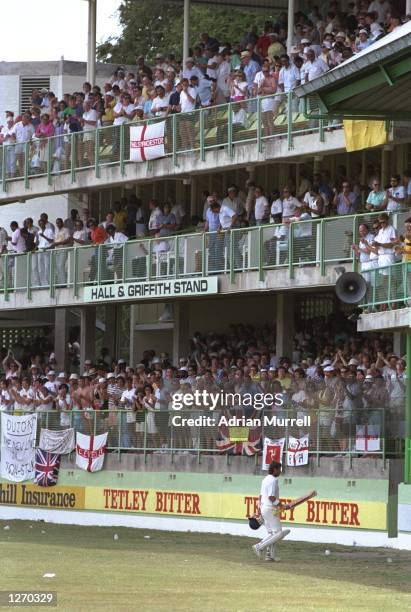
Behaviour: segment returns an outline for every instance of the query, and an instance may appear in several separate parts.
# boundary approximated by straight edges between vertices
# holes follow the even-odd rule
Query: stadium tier
[[[1,449],[0,510],[5,518],[67,523],[251,536],[263,524],[261,540],[252,547],[253,562],[274,560],[285,536],[308,542],[411,550],[411,137],[409,107],[411,22],[404,2],[329,2],[322,6],[278,6],[272,18],[263,0],[258,8],[261,22],[231,41],[219,41],[211,30],[189,49],[189,1],[185,0],[181,58],[167,49],[146,58],[135,48],[135,64],[95,64],[95,2],[90,1],[89,62],[1,62],[0,67],[0,417]]]

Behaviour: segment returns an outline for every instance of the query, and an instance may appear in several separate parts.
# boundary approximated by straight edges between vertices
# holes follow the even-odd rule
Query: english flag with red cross
[[[134,126],[130,128],[130,161],[141,162],[164,157],[165,153],[165,138],[164,134],[165,130],[165,121],[152,124],[145,124],[141,126]]]
[[[375,452],[381,450],[381,446],[380,429],[379,425],[363,424],[365,425],[356,425],[356,451],[365,452]]]
[[[89,472],[93,472],[101,470],[103,466],[105,453],[107,448],[107,439],[108,433],[97,435],[87,435],[77,432],[76,435],[76,465],[80,468]]]

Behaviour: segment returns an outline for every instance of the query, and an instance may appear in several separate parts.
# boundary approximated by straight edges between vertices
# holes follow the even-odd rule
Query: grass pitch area
[[[278,563],[266,563],[257,559],[250,548],[256,540],[238,537],[187,533],[176,533],[120,528],[81,527],[22,521],[1,521],[0,526],[1,553],[0,590],[52,590],[58,592],[58,610],[99,610],[157,612],[210,611],[239,612],[300,609],[311,610],[411,610],[411,552],[298,543],[284,540],[277,545]],[[55,578],[43,578],[44,573],[55,573]],[[329,556],[324,555],[327,548],[332,552]]]

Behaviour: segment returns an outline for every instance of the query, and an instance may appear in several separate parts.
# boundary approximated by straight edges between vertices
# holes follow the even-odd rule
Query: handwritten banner
[[[1,417],[1,477],[13,482],[20,482],[28,480],[33,480],[35,475],[35,450],[37,423],[37,415],[35,414],[16,416],[2,412]]]

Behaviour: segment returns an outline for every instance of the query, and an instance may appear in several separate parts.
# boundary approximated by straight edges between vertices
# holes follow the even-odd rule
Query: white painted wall
[[[85,205],[79,201],[77,197],[69,196],[65,194],[54,196],[35,198],[22,203],[18,202],[0,206],[0,226],[9,231],[11,221],[17,221],[20,225],[24,219],[28,217],[32,217],[36,225],[40,215],[44,211],[48,214],[50,221],[54,223],[56,218],[60,217],[65,219],[69,216],[69,211],[73,208],[77,208],[80,212]]]
[[[0,125],[3,125],[5,117],[4,112],[7,110],[17,112],[19,108],[20,79],[18,75],[0,75]]]

